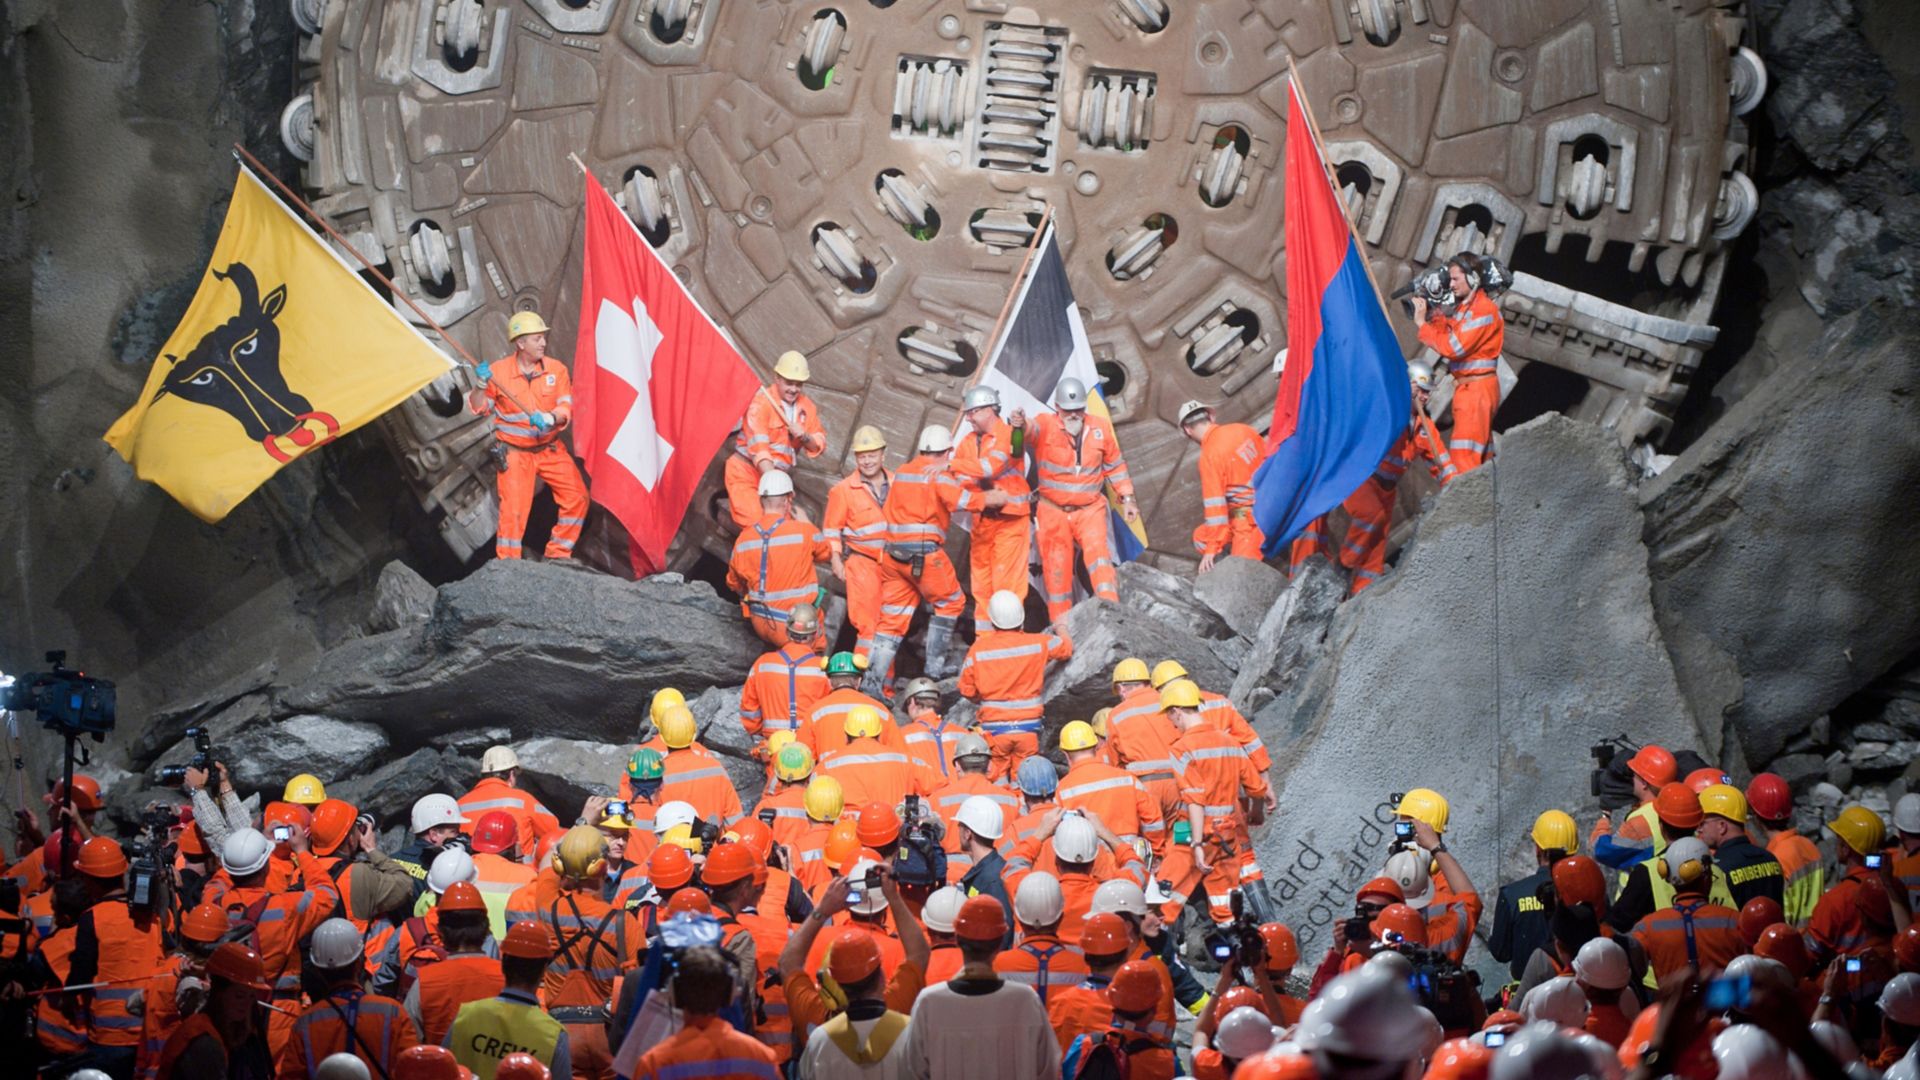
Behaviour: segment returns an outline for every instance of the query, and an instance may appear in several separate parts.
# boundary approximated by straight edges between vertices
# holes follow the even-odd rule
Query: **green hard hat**
[[[825,671],[828,676],[841,675],[858,675],[863,673],[863,666],[856,659],[853,653],[844,651],[832,654],[827,663]]]
[[[650,749],[640,749],[631,754],[627,766],[627,772],[630,779],[637,781],[660,779],[663,774],[663,757],[658,751]]]

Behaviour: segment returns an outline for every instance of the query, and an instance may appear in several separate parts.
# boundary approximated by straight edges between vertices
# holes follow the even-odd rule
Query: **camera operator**
[[[1445,307],[1430,303],[1428,295],[1416,295],[1411,303],[1419,339],[1446,360],[1456,384],[1452,401],[1453,425],[1447,449],[1451,462],[1461,474],[1477,468],[1487,457],[1492,437],[1491,424],[1501,398],[1496,368],[1504,346],[1504,321],[1495,303],[1481,289],[1481,270],[1478,258],[1462,253],[1447,262],[1453,303]]]
[[[1388,905],[1404,903],[1405,897],[1399,885],[1390,877],[1377,877],[1364,884],[1356,893],[1355,913],[1351,918],[1331,923],[1331,942],[1328,951],[1311,978],[1309,1000],[1318,996],[1326,984],[1339,974],[1362,963],[1371,955],[1375,943],[1371,929],[1372,923]]]
[[[410,821],[411,838],[391,857],[414,878],[413,899],[416,904],[427,890],[427,871],[445,846],[460,836],[462,826],[470,824],[452,797],[441,793],[430,793],[417,800],[411,808]]]
[[[252,812],[236,794],[226,764],[216,759],[210,762],[210,768],[187,766],[182,775],[181,786],[191,802],[195,822],[199,827],[208,850],[215,852],[223,851],[226,840],[233,832],[252,827]]]
[[[1121,877],[1101,883],[1094,895],[1088,915],[1106,913],[1119,915],[1128,926],[1133,942],[1127,960],[1154,960],[1166,971],[1171,992],[1164,1004],[1164,1015],[1160,1017],[1170,1028],[1174,1021],[1173,1004],[1177,1003],[1193,1014],[1203,1007],[1207,997],[1206,991],[1181,957],[1177,937],[1169,932],[1162,913],[1162,905],[1169,899],[1155,882],[1157,899],[1151,897],[1135,882]]]
[[[310,852],[338,887],[341,900],[336,914],[354,923],[364,933],[369,925],[385,917],[409,912],[413,901],[413,878],[405,868],[379,849],[372,815],[360,814],[352,804],[331,797],[314,808],[309,839]]]
[[[124,883],[129,863],[118,841],[97,836],[80,846],[74,865],[87,889],[89,907],[75,923],[74,949],[65,985],[71,988],[96,983],[108,984],[82,992],[79,1000],[88,1019],[86,1063],[116,1077],[131,1077],[141,1034],[141,1021],[129,1007],[143,980],[162,969],[165,951],[160,913],[152,908],[138,909],[129,903]]]

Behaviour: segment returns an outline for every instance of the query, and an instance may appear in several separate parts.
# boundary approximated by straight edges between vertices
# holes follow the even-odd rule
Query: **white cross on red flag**
[[[591,478],[592,499],[610,511],[630,533],[633,567],[642,577],[666,569],[666,552],[691,503],[701,477],[761,385],[756,374],[700,307],[601,185],[588,176],[581,317],[574,366],[575,397],[574,444]]]

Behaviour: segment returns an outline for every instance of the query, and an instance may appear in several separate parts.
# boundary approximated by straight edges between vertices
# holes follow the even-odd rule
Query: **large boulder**
[[[404,562],[395,559],[383,567],[376,582],[374,599],[366,619],[366,627],[369,632],[378,633],[404,628],[427,620],[431,615],[436,597],[434,587]]]
[[[1448,842],[1483,897],[1534,866],[1528,828],[1539,812],[1556,806],[1592,820],[1586,745],[1614,733],[1684,747],[1699,741],[1655,622],[1631,469],[1610,434],[1551,414],[1505,434],[1499,460],[1454,482],[1421,520],[1397,570],[1337,611],[1321,654],[1294,694],[1284,730],[1264,713],[1257,723],[1274,752],[1280,811],[1254,841],[1279,914],[1300,937],[1302,955],[1321,955],[1333,922],[1350,914],[1353,889],[1380,869],[1391,841],[1391,793],[1428,785],[1449,796],[1454,808]]]
[[[565,565],[506,560],[487,563],[466,579],[439,588],[430,619],[409,627],[349,641],[330,650],[311,676],[282,695],[282,708],[381,724],[401,747],[416,746],[452,730],[490,725],[508,726],[519,739],[540,734],[618,742],[631,737],[652,693],[664,686],[691,688],[738,684],[764,646],[747,628],[736,607],[707,585],[664,576],[628,582]]]
[[[1072,638],[1075,653],[1066,663],[1053,666],[1043,693],[1051,730],[1073,719],[1085,719],[1100,708],[1114,704],[1110,678],[1114,665],[1124,657],[1140,657],[1150,666],[1165,658],[1178,659],[1202,688],[1221,691],[1232,684],[1233,669],[1214,652],[1214,643],[1194,635],[1188,626],[1171,624],[1123,604],[1094,599],[1079,603],[1063,617],[1062,625]]]
[[[612,796],[617,792],[631,748],[631,744],[618,744],[552,737],[540,737],[520,744],[516,749],[520,764],[520,786],[535,795],[566,824],[571,823],[588,797],[595,795]]]
[[[1234,630],[1222,615],[1196,595],[1195,582],[1139,561],[1120,564],[1116,569],[1116,585],[1121,605],[1144,616],[1180,629],[1196,638],[1217,641],[1233,638]]]
[[[1250,717],[1263,708],[1283,704],[1304,672],[1309,658],[1317,654],[1336,610],[1347,594],[1347,576],[1325,558],[1309,557],[1276,602],[1269,607],[1251,637],[1251,645],[1228,694],[1242,713]]]
[[[1920,546],[1913,542],[1910,518],[1915,480],[1920,470],[1920,314],[1881,303],[1836,323],[1815,355],[1776,371],[1641,491],[1655,598],[1683,685],[1701,721],[1725,725],[1755,766],[1780,752],[1797,732],[1920,647]]]
[[[1265,620],[1288,587],[1285,573],[1261,561],[1229,555],[1218,560],[1210,571],[1196,576],[1191,585],[1191,594],[1218,615],[1235,634],[1250,641],[1259,633]]]
[[[362,812],[372,813],[383,828],[399,827],[404,835],[413,803],[424,794],[439,792],[457,797],[471,788],[478,778],[478,759],[432,749],[421,749],[402,757],[390,760],[371,771],[337,780],[328,779],[328,794],[353,804]]]

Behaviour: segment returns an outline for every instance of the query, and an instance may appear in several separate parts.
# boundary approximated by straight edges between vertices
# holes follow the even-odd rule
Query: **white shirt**
[[[804,1080],[910,1080],[911,1074],[908,1064],[908,1033],[902,1033],[881,1061],[868,1065],[858,1064],[833,1042],[823,1026],[813,1029],[798,1061],[799,1076]],[[879,1018],[865,1020],[851,1020],[851,1025],[862,1044],[869,1037]]]
[[[990,993],[977,995],[958,994],[948,982],[928,986],[915,1002],[907,1035],[911,1073],[915,1080],[1057,1080],[1062,1066],[1058,1043],[1045,1008],[1032,987],[1006,982]]]

